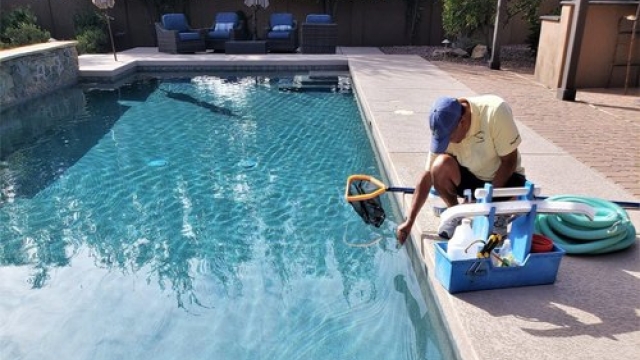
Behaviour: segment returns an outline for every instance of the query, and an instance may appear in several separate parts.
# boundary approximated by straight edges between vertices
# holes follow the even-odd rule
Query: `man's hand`
[[[412,224],[409,223],[409,221],[406,221],[401,224],[398,227],[396,231],[396,235],[398,242],[400,246],[404,245],[405,242],[409,236],[411,230]]]
[[[518,151],[517,149],[512,152],[504,156],[501,156],[500,159],[501,163],[494,176],[492,183],[493,186],[497,188],[502,187],[506,184],[509,179],[516,170],[517,166],[518,155]]]

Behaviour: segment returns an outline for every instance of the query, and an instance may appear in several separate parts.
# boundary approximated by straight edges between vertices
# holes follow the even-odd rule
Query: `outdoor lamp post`
[[[112,30],[110,24],[111,17],[107,14],[107,9],[113,8],[115,4],[115,0],[92,0],[93,4],[103,11],[107,22],[109,35],[112,49],[115,61],[118,61],[114,43],[113,35]]]

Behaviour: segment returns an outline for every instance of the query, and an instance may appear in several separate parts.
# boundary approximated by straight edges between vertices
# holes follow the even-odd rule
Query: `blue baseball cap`
[[[432,135],[430,150],[433,153],[444,153],[446,150],[450,142],[450,137],[458,125],[462,115],[462,106],[457,99],[449,97],[441,97],[436,100],[433,105],[429,117],[430,127]]]

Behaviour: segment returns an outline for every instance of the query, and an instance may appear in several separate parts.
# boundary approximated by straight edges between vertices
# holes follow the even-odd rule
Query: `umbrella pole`
[[[106,18],[107,22],[111,45],[114,57],[114,61],[118,61],[116,52],[115,48],[113,35],[110,23],[110,17],[107,12],[106,9],[104,13],[104,14]]]
[[[257,11],[258,7],[259,6],[255,5],[253,7],[253,39],[254,41],[257,40]]]

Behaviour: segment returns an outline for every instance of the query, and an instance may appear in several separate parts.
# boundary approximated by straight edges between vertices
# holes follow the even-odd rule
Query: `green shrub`
[[[76,14],[74,17],[74,26],[78,43],[77,48],[79,54],[94,53],[101,53],[106,52],[109,44],[108,41],[108,32],[105,17],[95,11]]]
[[[74,15],[73,19],[74,27],[76,34],[82,33],[84,30],[96,28],[100,28],[106,31],[107,27],[105,19],[101,14],[95,11],[89,11],[87,12],[79,13]]]
[[[494,30],[494,26],[497,2],[486,0],[442,0],[443,6],[443,25],[446,35],[454,38],[463,37],[472,37],[483,36],[485,44],[491,44]],[[503,0],[504,12],[505,17],[501,18],[501,22],[500,26],[505,26],[514,18],[522,18],[529,22],[531,33],[536,31],[537,12],[540,6],[541,0]],[[536,37],[535,33],[531,35],[532,39]]]
[[[37,20],[36,16],[32,13],[29,7],[19,7],[11,10],[11,11],[3,13],[0,19],[0,34],[3,38],[7,29],[14,28],[18,28],[22,23],[31,24],[36,24]],[[7,42],[6,37],[2,41]]]
[[[31,11],[29,7],[18,7],[2,14],[0,18],[0,48],[8,48],[32,44],[45,42],[50,39],[50,32],[43,30],[37,25],[37,17]]]
[[[472,37],[477,33],[482,33],[486,39],[489,39],[493,23],[492,22],[495,11],[495,1],[459,0],[443,0],[443,13],[442,15],[443,25],[446,35],[455,39]]]
[[[13,27],[9,28],[5,31],[4,36],[8,39],[11,46],[15,47],[39,43],[47,42],[50,38],[50,33],[41,29],[36,25],[27,23],[21,23],[17,27]]]
[[[81,33],[76,36],[76,40],[78,41],[77,48],[79,54],[95,53],[99,53],[104,52],[108,45],[108,37],[102,29],[98,28],[87,28]]]

